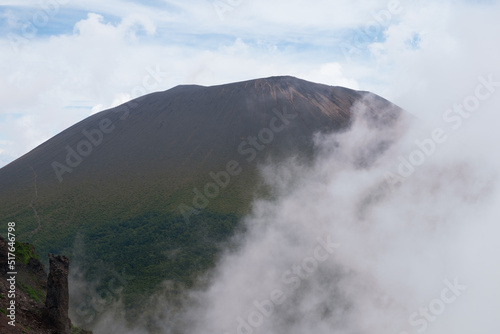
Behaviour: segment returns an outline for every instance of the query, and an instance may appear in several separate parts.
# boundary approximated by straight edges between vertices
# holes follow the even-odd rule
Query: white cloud
[[[359,83],[354,79],[345,77],[341,63],[333,62],[328,62],[330,63],[320,64],[318,69],[315,65],[310,72],[304,73],[298,75],[298,77],[314,82],[318,82],[328,84],[334,86],[342,86],[347,87],[353,89],[359,89]]]
[[[377,14],[383,18],[392,1],[317,1],[312,3],[301,1],[235,1],[231,10],[226,12],[222,22],[210,1],[199,0],[194,2],[166,1],[164,6],[155,7],[117,0],[103,2],[93,1],[71,1],[60,8],[89,12],[87,18],[75,20],[72,34],[37,35],[16,54],[12,50],[8,39],[0,37],[0,74],[3,79],[0,83],[1,113],[19,113],[36,119],[37,141],[28,139],[11,119],[0,125],[8,135],[8,140],[17,144],[9,147],[1,146],[3,159],[20,156],[39,143],[93,112],[112,105],[118,96],[133,96],[132,91],[148,75],[147,68],[159,66],[168,74],[156,90],[163,90],[179,84],[190,83],[210,85],[268,76],[288,74],[323,83],[373,91],[392,100],[428,121],[436,122],[443,110],[473,88],[477,76],[494,72],[500,51],[493,42],[500,32],[498,21],[499,5],[440,1],[431,3],[401,2],[399,11],[376,29],[382,35],[366,33],[369,21],[373,23]],[[346,41],[361,51],[361,57],[346,60],[340,48],[340,41]],[[88,101],[89,110],[64,108],[73,105],[73,101]],[[23,7],[32,14],[41,8],[35,1]],[[418,47],[408,47],[408,41],[415,36],[419,37]],[[439,95],[430,106],[428,95]],[[7,12],[2,13],[12,22],[16,20]],[[373,43],[361,44],[367,38]],[[5,5],[17,6],[15,2]]]
[[[151,69],[159,67],[164,76],[156,91],[187,83],[209,85],[286,74],[322,83],[373,91],[393,101],[435,126],[450,128],[443,120],[443,112],[473,93],[480,76],[492,75],[500,82],[500,46],[496,42],[500,33],[499,2],[443,1],[401,1],[402,11],[380,26],[379,34],[366,34],[367,23],[374,20],[373,14],[386,9],[391,1],[313,1],[233,1],[234,6],[220,19],[210,1],[165,1],[165,7],[148,7],[136,2],[76,0],[68,3],[68,8],[85,11],[89,16],[73,21],[73,32],[65,34],[38,35],[14,54],[8,38],[0,37],[0,114],[21,114],[0,119],[0,166],[20,156],[50,137],[92,113],[114,106],[132,97]],[[354,281],[356,288],[367,289],[365,297],[357,295],[344,284],[345,293],[363,316],[358,325],[383,332],[397,330],[391,320],[406,326],[408,314],[429,302],[442,287],[442,279],[454,270],[467,280],[471,290],[454,309],[449,308],[430,333],[439,332],[471,333],[479,323],[485,333],[498,332],[498,323],[490,320],[488,311],[498,309],[498,269],[487,261],[499,251],[495,246],[498,192],[493,192],[486,202],[474,203],[474,190],[496,186],[490,177],[500,166],[499,158],[491,151],[497,136],[499,97],[482,102],[480,108],[464,121],[459,134],[449,133],[450,140],[406,187],[370,214],[378,230],[363,226],[367,233],[356,235],[345,223],[359,218],[349,212],[371,185],[372,177],[397,162],[397,155],[366,172],[338,167],[336,171],[349,178],[343,178],[329,170],[334,163],[316,165],[318,173],[306,173],[304,184],[315,185],[294,190],[273,204],[260,203],[250,220],[257,225],[269,225],[269,231],[256,229],[264,238],[255,238],[234,258],[229,257],[220,266],[220,283],[214,284],[204,297],[213,305],[204,315],[221,317],[218,323],[207,323],[216,330],[234,328],[235,317],[247,315],[253,299],[265,295],[284,266],[277,259],[284,254],[290,265],[315,246],[306,237],[317,231],[343,233],[345,247],[339,251],[353,263],[340,263],[372,279]],[[310,310],[317,303],[328,303],[312,283],[309,290],[314,298],[299,300],[294,311]],[[358,49],[360,54],[347,60],[340,49],[341,40]],[[10,12],[3,12],[8,28],[19,27],[18,17]],[[275,242],[288,236],[304,242],[297,248]],[[360,144],[363,138],[354,133],[346,143]],[[310,203],[307,213],[317,219],[304,218],[303,203]],[[386,315],[370,308],[375,300],[379,309],[392,311]],[[33,0],[24,5],[36,10],[39,2]],[[223,289],[242,293],[237,300]],[[330,176],[325,182],[318,182],[314,175]],[[435,223],[437,219],[447,222],[440,231]],[[309,332],[332,332],[325,326]],[[238,289],[240,282],[250,282],[247,289]],[[366,288],[363,282],[373,282],[374,290]],[[18,1],[4,1],[5,5],[18,6]],[[401,233],[401,227],[409,228],[414,234]],[[244,266],[259,261],[263,266]],[[255,280],[263,281],[262,285],[250,284]],[[201,316],[198,325],[207,325]],[[417,36],[418,44],[408,43]],[[415,223],[419,220],[426,222],[421,227]],[[484,222],[479,228],[471,222]],[[340,223],[336,224],[330,217],[337,217]],[[231,306],[226,314],[224,302]],[[301,322],[308,330],[311,323]],[[66,108],[76,105],[90,108]],[[264,326],[275,324],[276,318]]]
[[[499,117],[495,112],[500,104],[500,86],[465,126],[455,130],[445,128],[446,140],[430,144],[434,128],[417,124],[398,139],[398,130],[373,126],[373,121],[362,118],[362,105],[352,109],[358,116],[355,125],[347,132],[316,137],[320,154],[308,166],[293,160],[263,166],[262,174],[273,191],[272,199],[255,200],[251,213],[245,217],[246,232],[238,238],[239,246],[222,255],[216,268],[198,290],[191,290],[179,315],[170,313],[172,306],[159,295],[149,307],[148,316],[135,321],[129,333],[147,333],[147,324],[153,323],[164,332],[225,333],[358,333],[450,333],[467,334],[473,331],[496,333],[500,328],[495,312],[500,306],[498,283],[500,275],[495,256],[500,250],[498,242],[499,157],[484,147],[500,138],[496,129]],[[413,152],[420,152],[424,158],[413,165],[413,173],[402,178],[403,183],[391,186],[387,178],[387,171],[399,172],[402,157],[412,161]],[[112,307],[94,329],[95,333],[106,333],[126,325],[121,317],[112,318]],[[366,149],[397,138],[388,149],[373,156],[374,151]],[[489,135],[476,136],[478,127]],[[417,142],[425,142],[426,153]]]

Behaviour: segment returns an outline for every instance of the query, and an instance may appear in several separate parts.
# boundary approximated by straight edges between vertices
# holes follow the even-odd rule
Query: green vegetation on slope
[[[96,225],[90,230],[86,231],[84,248],[89,250],[82,255],[86,258],[77,260],[85,263],[85,270],[90,281],[100,280],[102,290],[111,285],[115,287],[119,284],[123,289],[123,297],[127,308],[135,308],[155,291],[162,281],[171,281],[173,287],[191,287],[198,276],[213,267],[222,247],[226,245],[239,226],[239,217],[232,214],[225,214],[203,211],[197,215],[193,215],[189,222],[185,221],[183,216],[165,213],[151,212],[111,225]],[[120,280],[116,279],[112,272],[120,273]],[[175,290],[169,292],[176,294]]]
[[[40,257],[35,251],[34,247],[30,244],[29,243],[15,242],[15,253],[17,260],[18,261],[27,264],[31,258],[40,259]]]
[[[22,288],[30,297],[33,301],[38,302],[36,303],[44,302],[45,296],[44,292],[42,290],[36,289],[26,285],[23,285]]]

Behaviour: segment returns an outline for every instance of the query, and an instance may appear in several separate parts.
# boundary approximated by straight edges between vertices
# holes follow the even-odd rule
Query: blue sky
[[[167,89],[179,84],[211,85],[276,75],[291,75],[315,82],[373,91],[389,99],[430,122],[437,121],[441,110],[465,93],[476,77],[496,71],[499,52],[495,42],[500,32],[499,5],[497,1],[435,1],[431,2],[387,0],[317,0],[313,1],[297,0],[230,0],[194,0],[189,2],[177,0],[131,1],[61,0],[24,1],[2,0],[0,7],[0,78],[0,167],[14,160],[64,129],[91,114],[124,102],[138,94]],[[152,68],[161,73],[161,78],[144,89],[141,84],[150,74]]]

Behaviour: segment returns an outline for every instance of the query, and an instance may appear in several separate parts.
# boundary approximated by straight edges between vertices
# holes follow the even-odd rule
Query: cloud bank
[[[143,82],[149,68],[159,67],[167,75],[153,90],[164,90],[179,84],[212,85],[275,75],[291,75],[316,82],[372,91],[385,97],[424,119],[434,123],[449,103],[468,93],[478,76],[495,72],[500,50],[493,42],[500,32],[498,20],[499,6],[498,2],[440,1],[425,4],[415,1],[317,1],[311,4],[300,1],[221,1],[230,5],[222,21],[213,5],[219,1],[158,1],[145,4],[133,1],[84,1],[47,0],[26,2],[22,5],[8,0],[0,10],[0,74],[3,79],[0,83],[0,166],[15,159],[49,138],[92,113],[112,106],[132,96],[132,90]],[[24,38],[15,51],[12,43],[12,34]]]
[[[135,322],[135,327],[128,328],[119,313],[107,313],[94,328],[95,334],[118,330],[127,333],[148,333],[155,329],[162,333],[273,333],[395,333],[399,334],[452,332],[465,333],[476,331],[495,333],[500,329],[494,313],[500,305],[498,282],[500,271],[495,264],[495,256],[500,250],[495,238],[498,234],[498,201],[500,197],[498,178],[499,157],[487,149],[497,135],[490,131],[498,119],[495,106],[499,105],[500,90],[482,103],[459,128],[444,121],[439,128],[414,120],[404,120],[395,128],[374,120],[361,103],[352,109],[357,118],[349,132],[316,136],[317,157],[309,163],[295,157],[283,162],[272,162],[261,166],[262,177],[274,192],[268,199],[256,199],[252,212],[245,219],[246,233],[236,237],[239,247],[225,252],[213,272],[202,280],[198,289],[187,292],[180,310],[157,295],[150,312]]]

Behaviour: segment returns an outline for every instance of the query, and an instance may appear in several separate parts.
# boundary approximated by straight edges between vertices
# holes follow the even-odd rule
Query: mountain
[[[122,105],[91,116],[65,130],[0,170],[0,215],[4,220],[17,222],[19,236],[34,244],[43,253],[65,253],[93,279],[108,277],[109,272],[125,272],[128,278],[124,284],[129,304],[139,296],[152,292],[164,279],[189,287],[198,275],[212,266],[219,251],[240,226],[239,218],[248,211],[254,196],[270,194],[259,182],[258,165],[270,159],[277,161],[296,154],[305,161],[314,156],[313,135],[318,132],[344,131],[353,121],[354,110],[362,109],[374,123],[390,127],[396,125],[404,111],[388,101],[371,93],[313,83],[288,76],[267,78],[210,87],[185,85],[141,97]]]

